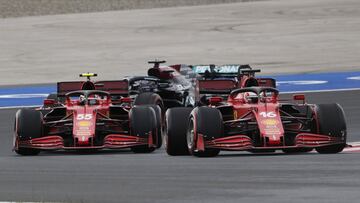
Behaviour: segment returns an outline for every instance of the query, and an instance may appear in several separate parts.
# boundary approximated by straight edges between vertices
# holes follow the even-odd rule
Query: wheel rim
[[[195,119],[191,118],[189,124],[189,126],[187,132],[187,145],[189,150],[193,150],[194,146],[194,120]]]

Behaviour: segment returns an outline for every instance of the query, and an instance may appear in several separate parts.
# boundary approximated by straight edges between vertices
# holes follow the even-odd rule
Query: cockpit
[[[91,90],[89,91],[78,91],[70,92],[66,94],[66,104],[71,105],[78,105],[82,106],[87,105],[93,106],[94,105],[109,104],[110,102],[110,97],[109,93],[102,91],[95,90]]]
[[[279,93],[277,89],[272,88],[268,87],[252,87],[248,88],[243,88],[234,90],[230,93],[229,100],[232,100],[242,102],[240,103],[256,104],[260,102],[263,103],[274,103],[278,101],[278,97]]]

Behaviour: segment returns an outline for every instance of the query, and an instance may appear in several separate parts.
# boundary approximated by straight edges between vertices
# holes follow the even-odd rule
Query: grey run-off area
[[[191,6],[211,4],[215,4],[239,2],[258,1],[260,0],[0,0],[0,17],[17,17],[26,16],[49,15],[59,14],[76,13],[96,12],[116,10],[142,9],[172,7],[183,6]]]
[[[273,0],[252,2],[201,6],[142,10],[112,11],[108,12],[29,17],[0,19],[0,85],[39,83],[53,83],[57,81],[76,79],[78,73],[87,71],[98,72],[101,79],[118,79],[126,75],[145,74],[147,67],[146,61],[153,58],[165,59],[172,63],[204,64],[213,63],[219,64],[228,63],[249,63],[262,69],[264,74],[278,74],[303,72],[307,73],[329,71],[358,70],[360,51],[360,1],[354,0],[341,1],[337,0]]]

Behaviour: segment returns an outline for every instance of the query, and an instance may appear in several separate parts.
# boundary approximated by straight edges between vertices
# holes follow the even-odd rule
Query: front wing
[[[14,148],[16,149],[20,147],[23,148],[31,148],[45,150],[58,150],[65,149],[63,150],[92,149],[119,149],[132,147],[142,145],[147,145],[150,147],[155,147],[152,133],[149,133],[147,138],[130,135],[114,134],[110,134],[104,137],[103,145],[99,146],[94,145],[86,146],[65,146],[64,141],[62,137],[57,135],[46,136],[39,138],[35,138],[28,140],[15,140],[15,144]]]
[[[316,134],[308,133],[299,133],[295,138],[295,144],[290,146],[285,144],[276,146],[268,146],[264,145],[259,147],[260,146],[254,146],[251,138],[245,135],[237,135],[209,140],[205,140],[203,134],[198,134],[198,137],[196,145],[197,150],[203,151],[207,148],[212,148],[224,150],[235,151],[258,150],[284,149],[295,148],[313,148],[326,146],[340,144],[344,144],[345,142],[342,137],[333,137],[325,135]]]

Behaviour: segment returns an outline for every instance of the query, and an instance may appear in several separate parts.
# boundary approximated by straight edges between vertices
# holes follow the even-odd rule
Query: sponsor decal
[[[278,124],[278,121],[274,119],[266,119],[262,121],[263,124],[267,126],[273,126]]]
[[[77,136],[90,136],[91,134],[91,132],[86,130],[77,130],[76,133]]]
[[[215,66],[213,70],[213,71],[217,73],[222,73],[226,74],[226,73],[230,74],[234,74],[238,72],[239,65],[235,64],[225,64],[227,65],[223,65]],[[210,66],[211,65],[194,65],[193,68],[195,73],[205,73],[207,71],[211,71]]]
[[[268,126],[264,129],[264,133],[267,135],[280,135],[281,133],[279,129],[274,126],[276,128],[267,128],[270,126]]]
[[[77,124],[81,127],[87,127],[91,126],[91,122],[89,121],[81,121]]]

